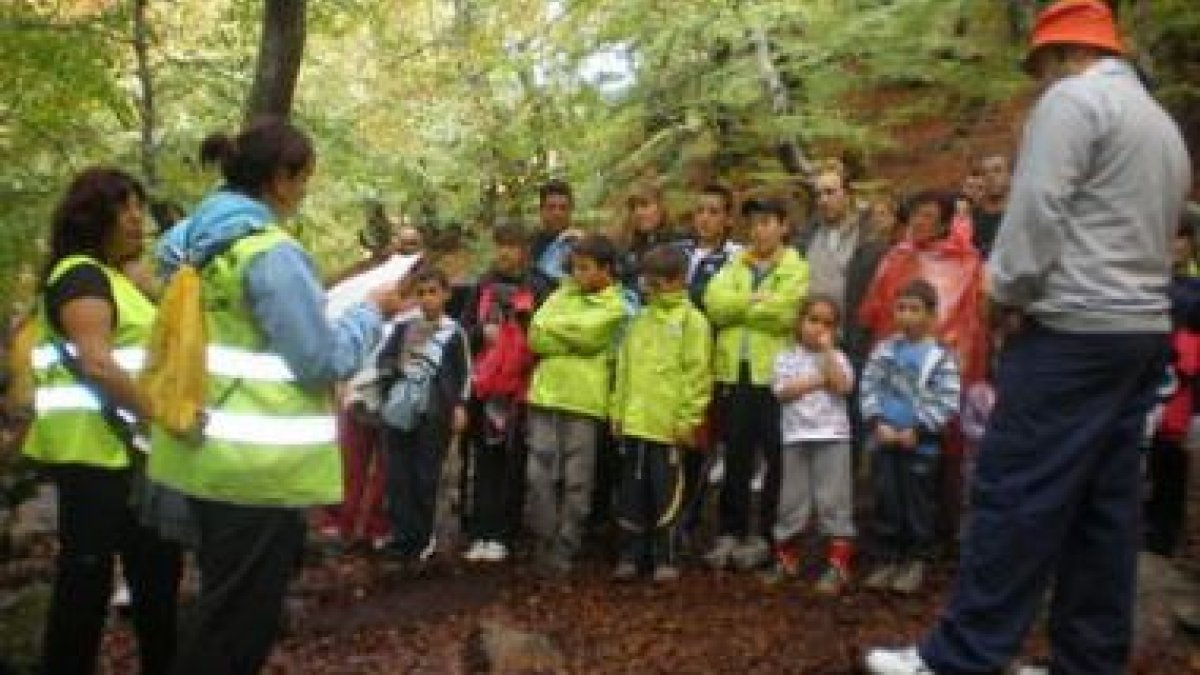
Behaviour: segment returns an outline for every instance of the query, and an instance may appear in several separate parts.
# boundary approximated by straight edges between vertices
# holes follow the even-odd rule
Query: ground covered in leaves
[[[667,587],[645,582],[618,585],[609,580],[609,565],[586,562],[566,579],[542,580],[521,562],[485,568],[449,561],[417,577],[400,571],[378,558],[356,554],[313,560],[304,570],[289,601],[289,632],[272,658],[270,672],[291,674],[533,672],[558,673],[855,673],[865,645],[912,641],[932,621],[950,581],[951,564],[937,567],[926,596],[903,598],[858,590],[837,598],[818,597],[805,582],[767,588],[755,575],[690,569],[679,583]],[[1187,638],[1173,634],[1169,639],[1141,645],[1133,673],[1200,673],[1200,658]],[[117,624],[108,639],[108,672],[134,672],[129,629]],[[1033,636],[1027,655],[1033,661],[1045,653],[1044,637]]]

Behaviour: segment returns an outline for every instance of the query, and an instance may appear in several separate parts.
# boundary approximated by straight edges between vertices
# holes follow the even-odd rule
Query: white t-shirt
[[[793,401],[781,404],[780,425],[783,443],[810,441],[849,440],[851,432],[845,397],[823,388],[809,393]],[[774,366],[772,388],[774,392],[787,382],[797,378],[819,375],[822,356],[799,345],[795,345],[777,355]],[[847,378],[853,380],[853,370],[846,356],[840,351],[835,351],[836,358]]]

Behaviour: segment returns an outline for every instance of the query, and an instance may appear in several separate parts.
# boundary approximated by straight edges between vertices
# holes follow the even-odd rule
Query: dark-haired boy
[[[550,285],[556,285],[568,274],[567,265],[572,243],[580,237],[580,233],[571,225],[574,200],[572,188],[566,181],[554,179],[547,182],[539,188],[539,211],[540,229],[533,235],[530,245],[531,264],[534,272]]]
[[[734,197],[732,191],[724,185],[714,183],[705,186],[697,195],[693,215],[693,239],[688,250],[686,283],[688,293],[693,303],[699,308],[703,308],[704,294],[710,281],[742,247],[730,239],[734,218]]]
[[[620,438],[621,471],[618,492],[618,524],[624,534],[620,561],[613,576],[618,580],[633,579],[640,565],[651,564],[655,581],[670,582],[679,578],[674,531],[681,506],[684,484],[682,456],[694,443],[711,395],[710,364],[712,333],[708,322],[689,300],[685,291],[687,259],[679,248],[664,244],[648,252],[642,261],[641,272],[649,303],[632,322],[620,348],[610,417],[614,436]]]
[[[776,518],[779,479],[780,449],[779,407],[770,386],[775,357],[789,343],[800,302],[808,288],[808,264],[783,241],[789,229],[786,204],[775,200],[754,200],[742,207],[750,226],[750,244],[718,272],[705,292],[707,316],[717,331],[713,371],[723,423],[727,466],[721,492],[719,536],[704,560],[714,569],[733,565],[745,571],[755,568],[770,559],[769,535]],[[760,451],[767,467],[757,527],[751,530],[751,479]]]
[[[871,463],[875,501],[874,521],[882,563],[866,580],[866,586],[908,594],[917,592],[923,584],[926,558],[931,554],[936,535],[940,446],[946,424],[958,411],[961,386],[958,367],[953,352],[938,343],[932,336],[938,301],[936,291],[928,281],[917,279],[902,288],[893,305],[898,333],[880,343],[867,361],[861,381],[861,408],[867,428],[871,430],[874,455]]]
[[[383,397],[384,446],[388,454],[386,465],[386,489],[389,515],[392,521],[393,539],[387,548],[388,552],[410,562],[425,562],[435,553],[434,518],[443,460],[452,434],[463,432],[467,425],[467,404],[470,390],[471,358],[467,339],[461,327],[445,313],[452,287],[445,273],[435,268],[427,268],[415,273],[412,284],[419,312],[410,319],[398,324],[379,353],[377,366],[384,384]],[[402,380],[415,381],[428,375],[430,369],[432,373],[413,423],[403,425],[393,413]]]
[[[493,231],[494,254],[491,269],[479,279],[465,307],[462,322],[470,340],[473,354],[473,393],[470,408],[469,448],[472,477],[469,528],[473,543],[464,556],[468,561],[504,561],[520,523],[520,507],[525,476],[525,401],[534,360],[528,344],[527,330],[534,311],[552,289],[544,278],[529,270],[528,234],[518,225],[501,225]]]
[[[566,573],[581,544],[584,523],[590,511],[595,470],[598,423],[606,419],[612,378],[612,365],[618,333],[626,317],[626,306],[619,288],[614,282],[617,249],[606,237],[591,234],[575,243],[570,253],[570,274],[534,315],[529,331],[529,346],[539,358],[530,384],[527,477],[527,510],[529,527],[536,540],[539,567],[548,574]]]

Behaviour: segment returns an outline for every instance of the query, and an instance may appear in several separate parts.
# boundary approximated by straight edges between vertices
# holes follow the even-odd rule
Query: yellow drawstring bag
[[[10,379],[7,397],[7,405],[10,413],[22,413],[31,412],[33,408],[35,387],[32,357],[33,348],[38,336],[38,323],[34,316],[30,315],[21,319],[20,324],[12,339],[8,356],[8,364]]]
[[[202,304],[200,275],[194,266],[184,264],[174,274],[164,290],[148,344],[146,364],[139,377],[139,386],[152,403],[155,422],[176,435],[185,436],[196,433],[202,426],[206,389],[206,335]]]

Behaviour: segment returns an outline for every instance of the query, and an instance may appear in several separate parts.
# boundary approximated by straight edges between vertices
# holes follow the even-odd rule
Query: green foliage
[[[574,182],[583,221],[606,226],[618,218],[612,207],[629,182],[643,175],[666,176],[669,190],[718,174],[739,183],[795,184],[796,177],[778,160],[777,144],[791,141],[813,158],[845,151],[866,158],[889,144],[889,126],[932,115],[958,119],[1012,96],[1025,82],[1015,67],[1022,47],[1014,42],[1008,9],[1021,3],[933,0],[316,0],[310,2],[308,38],[294,116],[317,138],[319,169],[298,224],[299,234],[331,268],[355,255],[366,202],[379,199],[393,216],[421,222],[477,224],[498,217],[532,217],[534,186],[552,175]],[[137,167],[140,125],[128,3],[103,0],[14,0],[0,5],[0,84],[7,93],[0,105],[0,265],[0,297],[13,298],[15,271],[34,261],[55,199],[73,172],[94,161]],[[218,180],[197,165],[197,146],[208,133],[237,126],[257,55],[261,3],[256,0],[162,0],[150,2],[150,56],[158,125],[153,148],[162,196],[189,206]],[[1185,108],[1196,100],[1195,39],[1200,11],[1192,0],[1156,0],[1145,18],[1131,2],[1121,14],[1162,57],[1163,96]],[[786,105],[778,106],[766,84],[769,69],[786,85]],[[883,91],[889,104],[864,108],[863,101]]]

